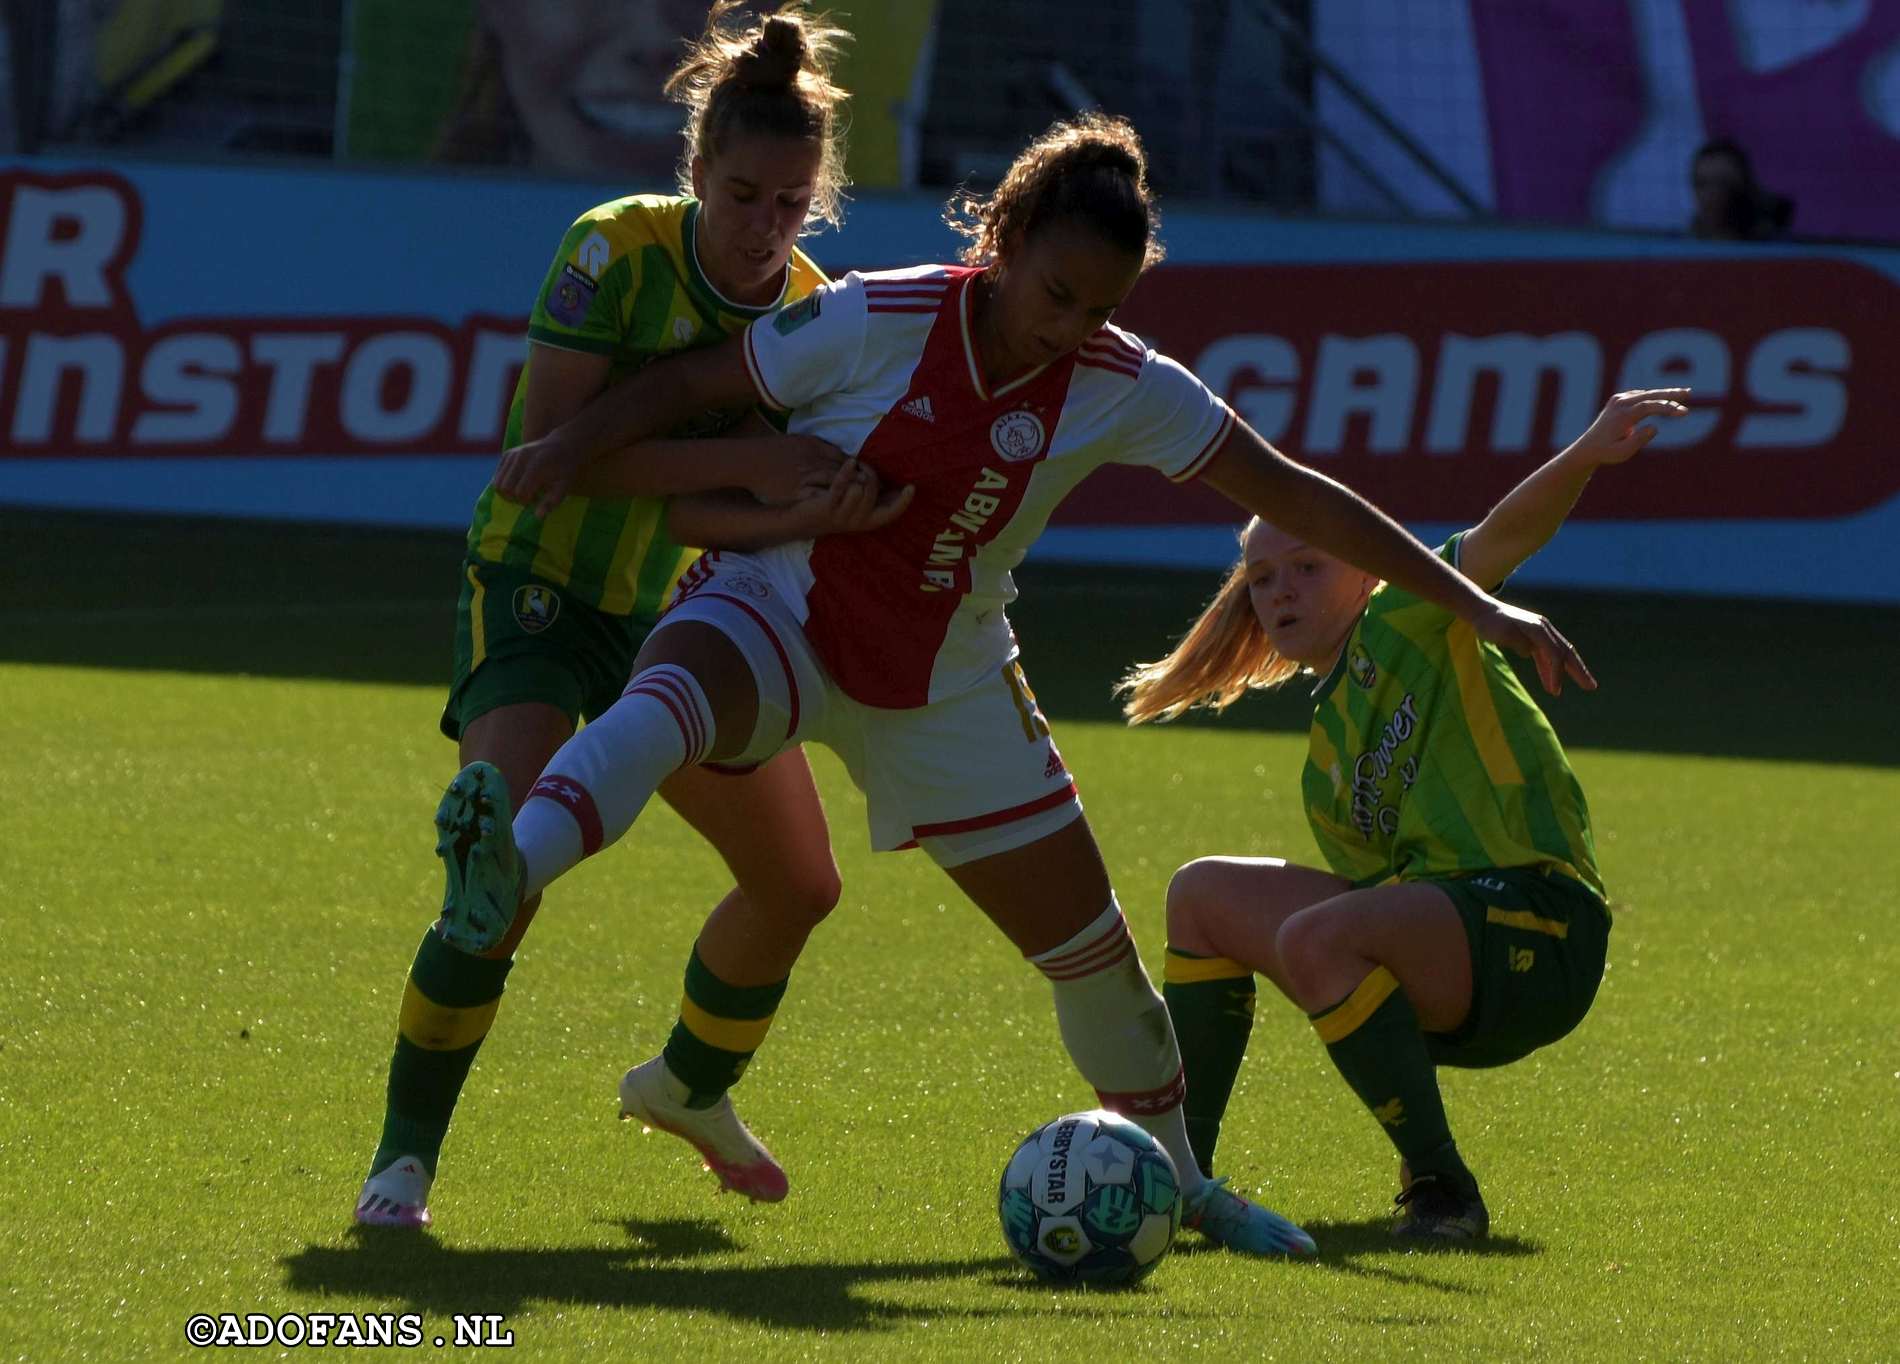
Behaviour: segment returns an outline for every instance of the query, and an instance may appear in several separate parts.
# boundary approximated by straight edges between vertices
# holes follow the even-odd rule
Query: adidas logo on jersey
[[[934,412],[928,396],[920,396],[900,406],[901,410],[907,414],[926,422],[934,422]]]

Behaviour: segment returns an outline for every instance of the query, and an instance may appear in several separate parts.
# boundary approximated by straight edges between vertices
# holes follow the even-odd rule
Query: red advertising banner
[[[1692,415],[1663,427],[1640,479],[1600,480],[1577,509],[1579,519],[1834,518],[1880,505],[1900,490],[1900,464],[1888,454],[1900,425],[1900,386],[1893,381],[1893,319],[1900,316],[1900,286],[1873,269],[1850,261],[1773,256],[1754,259],[1195,266],[1161,266],[1140,284],[1116,319],[1194,370],[1272,443],[1358,489],[1402,518],[1434,521],[1475,519],[1540,461],[1583,430],[1609,393],[1629,388],[1685,385],[1695,390]],[[1154,524],[1234,520],[1232,506],[1209,490],[1164,491],[1134,472],[1114,469],[1092,479],[1062,508],[1061,523]]]
[[[1900,464],[1887,454],[1900,426],[1900,385],[1893,382],[1892,319],[1900,316],[1900,287],[1879,270],[1851,260],[1771,254],[1744,258],[1157,267],[1138,287],[1117,319],[1195,371],[1265,437],[1413,521],[1471,520],[1588,422],[1611,391],[1682,384],[1694,389],[1692,416],[1664,425],[1639,479],[1599,480],[1577,510],[1578,519],[1704,521],[1841,517],[1882,505],[1900,491]],[[141,262],[147,206],[129,179],[108,171],[45,175],[16,170],[0,176],[0,456],[237,456],[493,455],[523,352],[524,319],[450,306],[369,314],[360,304],[249,312],[225,297],[146,321],[132,276],[161,293],[165,271],[224,250],[226,242],[166,242]],[[1062,509],[1059,522],[1118,526],[1232,521],[1230,505],[1207,489],[1167,489],[1133,471],[1109,470],[1089,481]],[[312,270],[336,272],[360,248],[349,242]]]
[[[526,318],[468,314],[451,324],[438,315],[207,315],[147,326],[126,277],[142,246],[143,208],[138,189],[111,171],[53,175],[14,171],[0,176],[0,455],[126,455],[493,454],[499,447],[507,403],[523,360]]]

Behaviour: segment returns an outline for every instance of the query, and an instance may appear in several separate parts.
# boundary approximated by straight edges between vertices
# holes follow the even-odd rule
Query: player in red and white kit
[[[437,817],[448,836],[446,915],[499,937],[518,903],[627,830],[658,783],[686,764],[750,765],[806,740],[832,746],[866,794],[874,847],[920,845],[1051,981],[1062,1040],[1101,1102],[1154,1132],[1178,1164],[1189,1223],[1226,1246],[1257,1254],[1313,1254],[1305,1232],[1200,1174],[1183,1127],[1180,1058],[1164,1007],[1142,968],[1070,777],[1021,676],[1004,608],[1015,594],[1010,575],[1066,492],[1106,460],[1147,464],[1176,479],[1203,477],[1246,509],[1471,621],[1484,638],[1535,655],[1549,687],[1564,669],[1588,684],[1580,659],[1544,619],[1492,600],[1350,491],[1276,453],[1187,371],[1107,321],[1159,250],[1140,145],[1127,123],[1094,116],[1055,128],[1027,150],[989,200],[964,204],[974,242],[967,265],[850,276],[753,325],[737,341],[650,366],[549,437],[505,455],[497,486],[529,505],[554,506],[577,468],[694,410],[751,399],[791,413],[791,430],[826,438],[913,499],[882,531],[703,557],[641,652],[624,698],[557,754],[509,827],[505,794],[477,764],[456,778]],[[622,1080],[623,1106],[644,1117],[643,1095],[668,1079],[658,1057]],[[769,543],[772,509],[760,508],[758,543]]]

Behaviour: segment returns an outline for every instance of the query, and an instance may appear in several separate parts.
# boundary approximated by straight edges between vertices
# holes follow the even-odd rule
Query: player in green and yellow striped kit
[[[468,535],[455,642],[455,674],[441,729],[460,744],[460,764],[482,759],[498,769],[510,804],[518,805],[582,715],[593,719],[620,697],[639,648],[695,553],[683,543],[729,543],[875,528],[875,480],[826,444],[778,434],[747,411],[708,413],[667,439],[643,443],[639,462],[602,475],[544,519],[489,487],[480,497]],[[567,233],[533,305],[529,353],[508,417],[508,447],[560,426],[603,390],[660,355],[715,343],[761,315],[812,292],[825,278],[795,243],[811,221],[838,222],[843,173],[837,106],[845,96],[827,75],[841,33],[788,4],[763,20],[723,3],[666,88],[686,109],[686,195],[625,197],[585,213]],[[800,946],[840,894],[824,816],[803,754],[796,749],[745,775],[686,768],[660,792],[724,856],[738,884],[711,916],[687,968],[686,999],[644,1116],[693,1142],[726,1186],[766,1201],[784,1197],[784,1175],[724,1099],[769,1026]],[[453,924],[432,926],[415,955],[402,1003],[381,1138],[355,1209],[359,1223],[424,1227],[441,1145],[467,1073],[494,1019],[514,951],[537,905],[527,904],[500,943],[458,941]],[[666,499],[717,490],[742,490],[748,497]]]
[[[1398,1235],[1440,1241],[1474,1240],[1488,1233],[1489,1213],[1448,1127],[1434,1068],[1502,1066],[1568,1034],[1588,1011],[1602,977],[1610,920],[1584,798],[1549,722],[1500,653],[1447,611],[1373,579],[1256,519],[1243,534],[1243,556],[1210,606],[1167,659],[1138,667],[1126,681],[1130,722],[1172,717],[1197,704],[1222,708],[1245,692],[1310,671],[1320,676],[1301,793],[1327,871],[1270,858],[1203,858],[1180,868],[1169,888],[1166,996],[1185,1060],[1188,1128],[1202,1166],[1210,1170],[1218,1130],[1252,1026],[1256,970],[1304,1010],[1336,1066],[1401,1154]],[[1441,552],[1481,588],[1492,591],[1554,534],[1597,468],[1631,458],[1654,434],[1644,419],[1681,414],[1685,389],[1617,394],[1584,435],[1515,488],[1475,527],[1452,538]],[[1561,677],[1546,671],[1542,682],[1554,694]]]

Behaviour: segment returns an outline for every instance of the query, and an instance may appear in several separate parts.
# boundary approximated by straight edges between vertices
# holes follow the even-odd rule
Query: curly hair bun
[[[963,190],[948,205],[944,219],[954,231],[970,239],[961,256],[967,264],[985,266],[998,262],[1011,244],[1054,222],[1076,220],[1094,228],[1110,242],[1140,256],[1143,270],[1163,259],[1165,252],[1159,240],[1159,216],[1147,175],[1146,155],[1133,125],[1119,116],[1090,112],[1054,124],[1019,154],[993,192],[984,198]]]
[[[1064,169],[1071,174],[1095,170],[1111,170],[1124,175],[1138,183],[1145,179],[1146,169],[1144,159],[1128,146],[1119,141],[1100,140],[1093,137],[1078,140],[1068,153]]]

